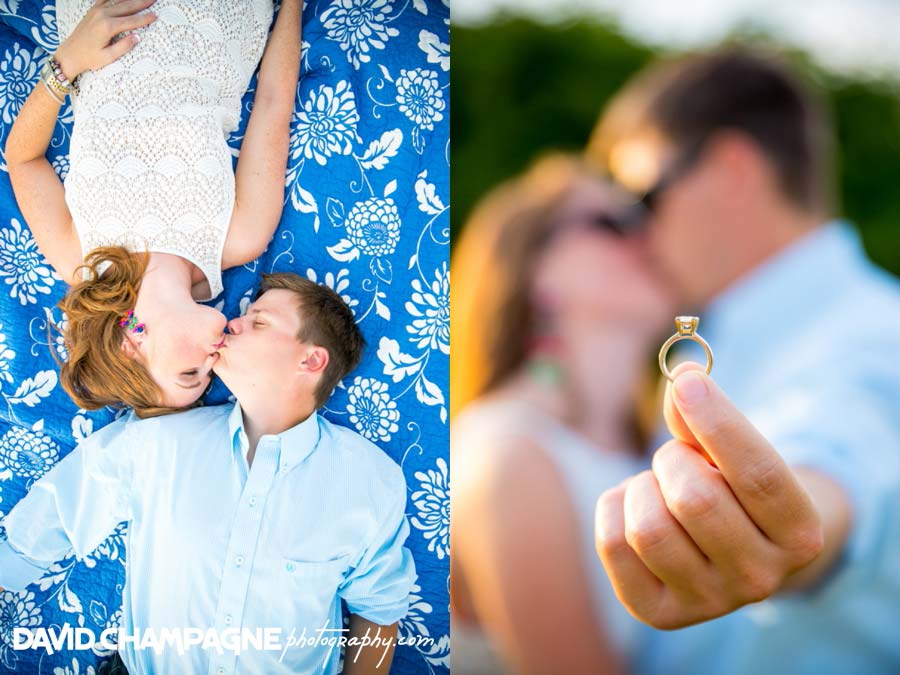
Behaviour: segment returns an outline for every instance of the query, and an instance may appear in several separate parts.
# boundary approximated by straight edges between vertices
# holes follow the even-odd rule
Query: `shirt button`
[[[233,620],[232,615],[231,616],[230,614],[225,617],[225,621],[226,625],[231,625]]]
[[[217,675],[224,675],[225,673],[225,669],[221,667],[217,669]]]
[[[256,499],[255,497],[251,497],[248,502],[250,507],[254,507],[256,504]]]
[[[289,561],[286,565],[286,570],[290,572],[292,572],[294,569],[294,564],[290,562]]]
[[[240,567],[243,563],[244,561],[244,557],[240,555],[239,555],[235,558],[235,562],[236,566]]]

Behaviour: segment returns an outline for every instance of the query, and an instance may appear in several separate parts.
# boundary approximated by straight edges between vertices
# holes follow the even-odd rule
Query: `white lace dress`
[[[177,254],[194,263],[205,275],[210,290],[199,301],[209,300],[222,292],[221,257],[234,205],[235,189],[231,150],[225,140],[239,124],[241,99],[262,56],[274,11],[273,0],[159,0],[145,11],[159,15],[151,25],[136,30],[140,40],[128,53],[105,67],[82,74],[79,95],[72,98],[74,124],[70,146],[70,168],[64,181],[65,195],[81,244],[83,255],[100,246],[120,245],[134,251],[145,250]],[[57,0],[56,7],[60,43],[67,38],[91,6],[93,0]]]
[[[452,465],[455,476],[465,476],[468,472],[468,459],[473,452],[489,452],[493,446],[523,437],[532,439],[555,465],[566,487],[577,521],[581,547],[578,553],[590,590],[590,599],[598,624],[602,626],[611,645],[627,659],[632,657],[642,628],[616,597],[606,572],[595,551],[594,536],[595,510],[597,500],[604,491],[648,467],[645,460],[599,447],[585,437],[530,404],[506,399],[474,402],[456,417],[451,428]],[[451,615],[450,671],[455,675],[512,675],[502,661],[498,650],[480,626],[468,624]],[[536,592],[551,592],[553,580],[548,578],[546,587]]]

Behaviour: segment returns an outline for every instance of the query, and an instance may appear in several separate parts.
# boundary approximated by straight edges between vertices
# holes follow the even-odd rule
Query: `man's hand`
[[[674,371],[674,382],[667,385],[664,411],[667,425],[674,438],[654,453],[651,471],[644,471],[601,495],[596,512],[596,548],[620,600],[635,617],[659,629],[674,629],[720,616],[749,603],[763,600],[782,588],[789,577],[813,561],[824,548],[823,528],[814,502],[796,474],[697,364],[683,364]]]

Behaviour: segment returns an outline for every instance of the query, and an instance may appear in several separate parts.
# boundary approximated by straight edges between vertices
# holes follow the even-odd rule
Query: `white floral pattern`
[[[410,301],[405,304],[406,311],[415,318],[407,327],[407,331],[413,335],[413,342],[417,348],[439,349],[443,353],[449,355],[450,341],[449,271],[445,262],[440,269],[435,271],[435,278],[430,286],[425,286],[420,279],[413,279],[411,283],[414,291]]]
[[[323,85],[311,95],[301,109],[295,112],[296,131],[291,140],[292,158],[296,159],[301,154],[308,159],[312,159],[324,166],[331,155],[349,155],[358,137],[356,130],[359,119],[354,96],[348,82],[342,81],[334,87]]]
[[[64,361],[68,359],[68,351],[65,344],[64,336],[67,329],[68,323],[67,318],[63,312],[60,320],[55,323],[57,329],[51,329],[52,333],[52,344],[55,351],[60,360]],[[48,308],[47,313],[47,321],[53,322],[52,314]]]
[[[426,55],[428,63],[439,65],[444,72],[450,71],[450,48],[449,43],[442,42],[439,36],[429,31],[423,29],[419,34],[419,39],[418,46]]]
[[[448,465],[444,458],[438,457],[436,461],[437,468],[415,473],[414,477],[421,482],[420,488],[410,496],[418,512],[410,521],[415,528],[419,529],[428,542],[428,550],[434,551],[440,560],[449,555],[450,502]]]
[[[336,275],[331,272],[327,272],[320,283],[317,272],[310,267],[306,273],[307,278],[314,282],[326,285],[340,295],[342,299],[355,314],[356,312],[355,308],[359,305],[359,301],[351,296],[347,291],[350,286],[349,270],[345,269],[340,269]]]
[[[10,287],[10,297],[17,298],[22,305],[36,303],[38,294],[49,294],[58,277],[40,253],[30,231],[22,226],[18,218],[11,218],[11,227],[0,230],[0,279]]]
[[[439,122],[443,120],[442,112],[445,107],[444,97],[435,71],[420,69],[416,69],[411,71],[401,70],[397,82],[397,92],[396,99],[402,112],[421,129],[433,130],[435,122]]]
[[[65,181],[69,168],[69,160],[67,156],[58,156],[51,161],[51,165],[52,167],[59,177],[61,181]]]
[[[350,421],[363,436],[372,441],[390,441],[391,435],[397,432],[400,415],[396,402],[390,399],[387,384],[370,378],[356,377],[348,393],[348,401],[347,409]]]
[[[0,592],[0,660],[7,669],[15,669],[19,658],[18,654],[12,647],[14,639],[14,629],[19,628],[36,628],[42,624],[42,614],[33,592],[29,591],[20,592],[4,591]]]
[[[3,332],[3,325],[0,323],[0,391],[2,391],[4,381],[11,385],[14,381],[10,366],[10,362],[15,356],[15,352],[8,347],[5,334]]]
[[[426,619],[426,616],[432,612],[432,606],[423,600],[419,594],[422,590],[418,583],[418,577],[412,586],[409,597],[409,610],[406,616],[399,621],[398,628],[399,634],[407,637],[411,637],[417,635],[429,635]]]
[[[356,204],[347,216],[346,224],[349,240],[365,255],[379,256],[390,255],[394,252],[400,237],[400,218],[396,205],[392,199],[372,198]]]
[[[0,480],[5,480],[13,475],[33,481],[46,473],[57,462],[59,455],[59,446],[51,437],[41,431],[34,432],[20,427],[13,427],[0,438]]]
[[[40,49],[31,50],[22,47],[16,42],[4,50],[4,55],[0,63],[0,70],[4,75],[0,82],[0,116],[4,124],[11,125],[28,96],[33,88],[33,82],[38,76],[41,65],[39,59]]]
[[[363,63],[367,63],[371,60],[370,49],[385,49],[388,40],[399,35],[399,31],[387,24],[391,21],[392,4],[387,0],[335,0],[321,16],[322,25],[326,28],[329,39],[337,41],[345,52],[348,60],[356,70]]]
[[[77,659],[73,658],[70,666],[54,668],[53,675],[95,675],[96,672],[93,666],[88,666],[83,671],[80,663]]]

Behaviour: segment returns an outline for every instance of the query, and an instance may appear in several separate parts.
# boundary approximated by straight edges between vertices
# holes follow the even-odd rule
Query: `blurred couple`
[[[900,283],[868,260],[854,226],[836,216],[834,134],[826,107],[816,92],[774,54],[730,48],[652,65],[624,87],[604,112],[583,156],[544,156],[522,175],[493,191],[473,213],[454,252],[452,266],[451,461],[454,489],[451,526],[452,669],[455,675],[503,673],[772,674],[886,673],[900,671],[900,583],[900,530]],[[700,330],[717,355],[710,377],[689,362],[678,366],[664,389],[655,358],[660,344],[673,330],[672,316],[690,313],[701,316]]]

